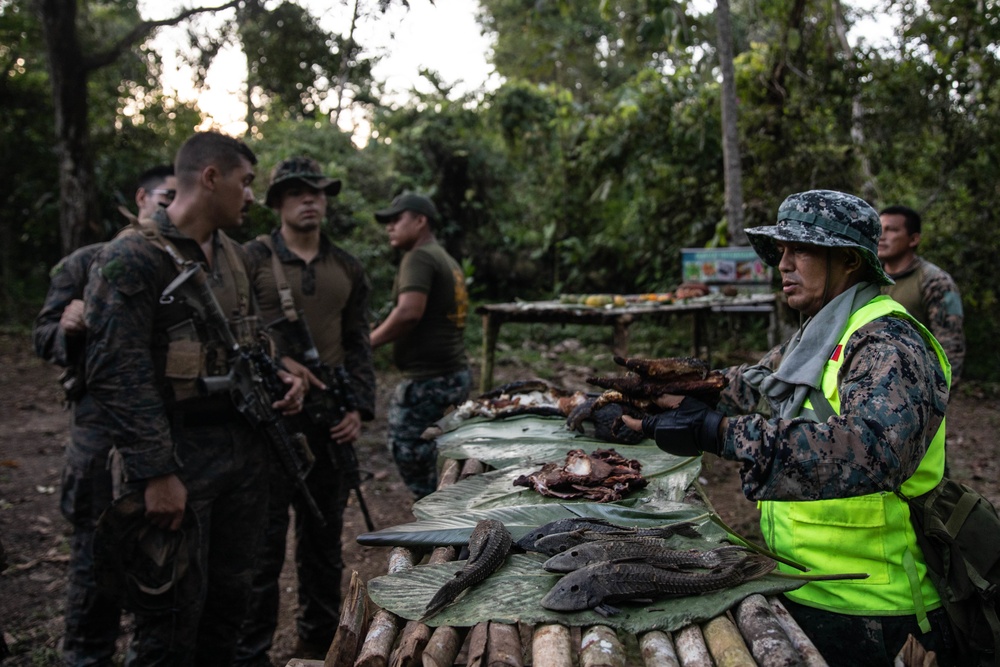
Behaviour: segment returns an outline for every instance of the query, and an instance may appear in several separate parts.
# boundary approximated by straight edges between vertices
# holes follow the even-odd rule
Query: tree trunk
[[[861,99],[860,86],[856,84],[856,91],[852,98],[851,133],[852,142],[859,157],[860,167],[864,181],[861,188],[861,196],[869,202],[879,199],[876,180],[872,172],[871,165],[866,152],[866,145],[863,121],[865,112]],[[847,37],[847,32],[840,0],[833,0],[832,6],[834,27],[843,52],[847,66],[853,70],[856,66],[856,61],[853,50]]]
[[[100,240],[103,232],[98,219],[98,199],[93,184],[93,168],[89,148],[87,77],[88,72],[78,40],[76,28],[77,0],[39,0],[38,6],[48,55],[54,106],[56,145],[59,168],[60,206],[60,235],[63,255],[79,247]]]
[[[748,243],[744,229],[741,160],[739,144],[737,101],[733,60],[733,45],[729,4],[729,0],[718,0],[716,9],[718,53],[722,76],[721,107],[724,170],[725,204],[729,245],[743,246]]]
[[[336,106],[331,115],[334,126],[339,127],[339,120],[344,108],[344,94],[351,76],[356,49],[354,37],[357,21],[359,17],[359,0],[355,0],[353,4],[352,17],[347,37],[343,42],[343,50],[341,54],[337,79],[337,101]]]

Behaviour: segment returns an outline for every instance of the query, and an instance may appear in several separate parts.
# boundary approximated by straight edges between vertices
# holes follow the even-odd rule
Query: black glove
[[[718,432],[723,415],[697,399],[690,397],[685,397],[676,409],[644,417],[642,421],[642,431],[645,436],[652,438],[661,450],[679,456],[696,456],[704,451],[718,455],[721,450],[721,443]]]

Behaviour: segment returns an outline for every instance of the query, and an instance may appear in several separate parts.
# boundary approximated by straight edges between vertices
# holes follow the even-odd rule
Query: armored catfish
[[[577,611],[592,609],[605,616],[619,612],[610,603],[626,601],[640,601],[671,596],[690,596],[724,588],[729,588],[763,576],[775,568],[776,562],[765,557],[750,555],[735,564],[710,570],[695,571],[660,565],[629,561],[600,562],[584,567],[562,577],[540,602],[544,608],[556,611]]]
[[[456,599],[462,591],[481,582],[502,566],[512,545],[512,537],[502,522],[496,520],[488,519],[479,521],[472,532],[469,543],[469,557],[464,567],[439,589],[428,604],[420,621],[435,615]]]

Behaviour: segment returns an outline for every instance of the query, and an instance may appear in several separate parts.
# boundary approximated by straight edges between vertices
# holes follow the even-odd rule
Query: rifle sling
[[[270,236],[266,235],[260,235],[255,239],[260,242],[270,251],[272,259],[272,269],[276,283],[282,310],[284,315],[289,322],[294,322],[298,320],[299,316],[296,308],[292,291],[281,261]]]
[[[151,243],[165,252],[171,259],[177,271],[181,273],[192,260],[184,258],[175,245],[162,235],[155,220],[147,218],[141,220],[122,206],[118,210],[129,220],[131,227]],[[246,271],[233,246],[234,242],[220,231],[217,237],[233,274],[238,300],[238,314],[241,319],[248,316],[250,303],[250,289],[249,280]]]

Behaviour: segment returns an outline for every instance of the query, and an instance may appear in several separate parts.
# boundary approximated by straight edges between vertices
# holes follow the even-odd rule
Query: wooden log
[[[415,555],[411,550],[403,547],[395,547],[390,551],[387,570],[390,574],[401,572],[413,567],[415,563]]]
[[[440,489],[455,483],[459,478],[461,470],[461,466],[457,460],[451,459],[446,459],[443,465],[442,471],[439,476],[438,488]]]
[[[390,662],[390,667],[409,667],[420,664],[423,651],[430,639],[432,632],[431,628],[419,621],[408,621],[403,630],[396,648],[392,655]],[[455,560],[456,550],[452,545],[434,548],[428,561],[429,564],[438,564]]]
[[[338,627],[324,661],[324,667],[335,667],[352,664],[357,656],[367,627],[368,611],[366,587],[358,572],[353,570],[348,591],[342,606]]]
[[[828,667],[827,663],[819,651],[783,605],[778,597],[771,596],[767,600],[776,617],[795,648],[807,667]]]
[[[476,459],[466,459],[463,464],[459,478],[461,480],[476,474],[482,474],[485,470],[485,465],[480,461]]]
[[[474,626],[470,632],[468,644],[467,667],[487,667],[485,660],[486,658],[488,638],[488,630],[489,622],[481,622]]]
[[[355,664],[355,667],[387,667],[391,650],[398,632],[399,618],[386,610],[379,610],[373,618]],[[396,547],[391,550],[388,561],[388,572],[392,574],[404,571],[413,567],[415,560],[413,552],[406,548]]]
[[[491,622],[488,627],[488,633],[486,657],[486,667],[523,667],[523,653],[520,635],[517,625]]]
[[[452,667],[461,649],[464,637],[457,629],[450,626],[442,626],[435,629],[424,649],[422,657],[423,667]]]
[[[748,644],[752,654],[761,667],[804,667],[804,662],[785,631],[772,609],[762,595],[757,594],[746,597],[736,608],[735,615],[741,634]]]
[[[638,637],[644,663],[648,667],[680,667],[679,659],[674,648],[670,633],[658,631],[649,631]]]
[[[390,653],[398,631],[398,617],[384,610],[379,610],[374,616],[364,643],[355,663],[355,667],[387,667]]]
[[[615,631],[609,627],[597,625],[586,629],[581,641],[580,660],[580,667],[625,667],[626,659],[624,648]]]
[[[713,663],[700,628],[695,623],[682,628],[674,634],[674,641],[677,655],[683,667],[713,667]]]
[[[705,623],[702,629],[705,642],[717,667],[756,667],[756,663],[741,636],[737,627],[727,615],[720,615]]]
[[[564,626],[551,624],[538,626],[535,630],[532,639],[532,664],[536,667],[572,667],[573,661],[570,629]]]
[[[423,651],[431,636],[431,629],[425,624],[419,621],[409,620],[405,625],[396,648],[392,653],[390,661],[390,667],[412,667],[421,664]]]

